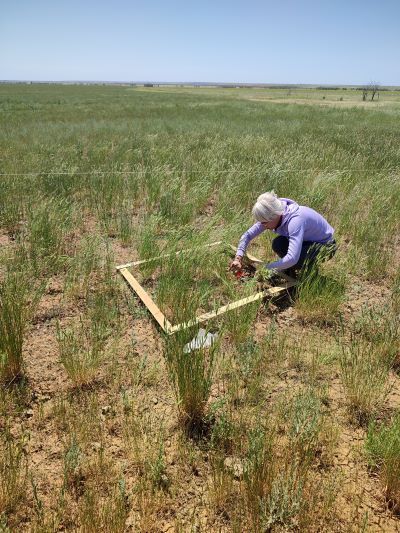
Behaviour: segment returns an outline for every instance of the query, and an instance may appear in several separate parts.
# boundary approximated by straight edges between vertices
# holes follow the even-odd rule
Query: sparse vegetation
[[[343,346],[343,351],[340,359],[341,375],[347,398],[350,411],[357,421],[362,423],[367,421],[376,413],[381,409],[388,395],[390,385],[389,380],[389,372],[390,366],[387,361],[383,360],[373,344],[352,339],[348,346]]]
[[[225,88],[14,85],[0,84],[0,148],[1,154],[0,207],[0,531],[238,531],[365,531],[369,526],[393,532],[399,527],[398,462],[398,416],[388,419],[398,408],[400,279],[395,245],[400,226],[398,91],[380,91],[379,102],[362,99],[362,91],[349,89]],[[219,334],[214,346],[185,353],[184,348],[198,333],[196,326],[164,339],[145,308],[127,288],[114,267],[126,262],[172,254],[135,268],[135,274],[173,324],[192,320],[194,316],[255,293],[261,284],[271,283],[268,272],[239,281],[227,268],[231,256],[223,246],[205,249],[204,244],[218,241],[234,244],[252,221],[250,209],[258,193],[271,189],[322,212],[335,228],[339,252],[296,288],[267,303],[261,301],[226,314],[203,327]],[[249,251],[267,263],[272,257],[269,231],[252,243]],[[361,449],[365,439],[370,465],[369,471]],[[378,498],[384,490],[389,506],[387,510]]]
[[[366,444],[366,448],[369,458],[371,466],[379,471],[381,479],[386,495],[387,500],[397,514],[400,514],[400,479],[399,475],[400,467],[400,414],[398,413],[390,423],[381,427],[375,423],[371,423],[368,429]]]
[[[0,381],[4,384],[9,384],[22,376],[24,370],[23,351],[24,336],[31,317],[40,296],[40,289],[34,286],[28,281],[26,277],[29,273],[14,271],[10,269],[5,274],[2,280],[0,280]]]

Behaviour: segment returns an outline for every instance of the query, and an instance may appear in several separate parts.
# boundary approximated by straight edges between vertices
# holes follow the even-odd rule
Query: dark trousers
[[[302,271],[302,273],[308,272],[317,268],[319,263],[332,258],[336,254],[337,246],[334,239],[327,244],[323,244],[310,241],[303,241],[302,247],[299,259],[296,265],[287,270],[293,275],[296,272]],[[289,239],[283,236],[278,236],[272,240],[272,249],[281,258],[285,256],[288,253]]]

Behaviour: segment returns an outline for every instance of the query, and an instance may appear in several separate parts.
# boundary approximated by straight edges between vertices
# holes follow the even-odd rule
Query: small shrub
[[[376,467],[380,472],[383,485],[385,488],[386,498],[392,507],[394,512],[400,514],[400,414],[397,414],[390,425],[384,426],[380,428],[374,422],[369,425],[366,442],[366,448],[371,466]]]
[[[302,514],[307,504],[305,497],[305,489],[307,478],[307,472],[297,463],[288,458],[288,462],[277,474],[273,481],[268,499],[262,502],[261,515],[262,531],[268,531],[273,527],[278,525],[287,526],[294,526],[296,517]]]

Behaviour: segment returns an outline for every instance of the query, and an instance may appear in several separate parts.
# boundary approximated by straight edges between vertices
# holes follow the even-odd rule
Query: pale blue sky
[[[363,84],[374,80],[386,85],[400,85],[400,0],[283,0],[265,1],[207,0],[200,1],[178,0],[0,0],[0,79],[27,80],[182,81],[338,84]]]

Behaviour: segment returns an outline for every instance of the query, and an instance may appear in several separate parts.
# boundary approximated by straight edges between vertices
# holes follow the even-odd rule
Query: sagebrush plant
[[[209,398],[212,384],[216,360],[219,352],[219,342],[214,342],[211,347],[198,349],[188,352],[184,350],[185,345],[191,340],[191,336],[197,332],[194,328],[188,331],[178,332],[166,340],[164,354],[168,369],[169,376],[172,384],[183,424],[190,430],[199,428],[204,423],[207,402]]]
[[[394,512],[400,514],[400,413],[397,413],[391,422],[385,426],[380,426],[375,422],[370,423],[367,434],[366,443],[366,449],[369,459],[370,465],[379,471],[386,497]]]
[[[28,272],[8,270],[0,281],[0,381],[5,384],[9,383],[22,376],[24,368],[23,361],[23,350],[24,336],[28,325],[34,311],[43,291],[44,286],[30,283],[27,278]]]
[[[387,361],[383,360],[373,343],[357,340],[353,337],[348,343],[342,345],[342,350],[339,360],[342,382],[345,392],[350,412],[355,419],[360,423],[364,423],[382,408],[386,399],[390,389],[389,374],[390,366]]]

